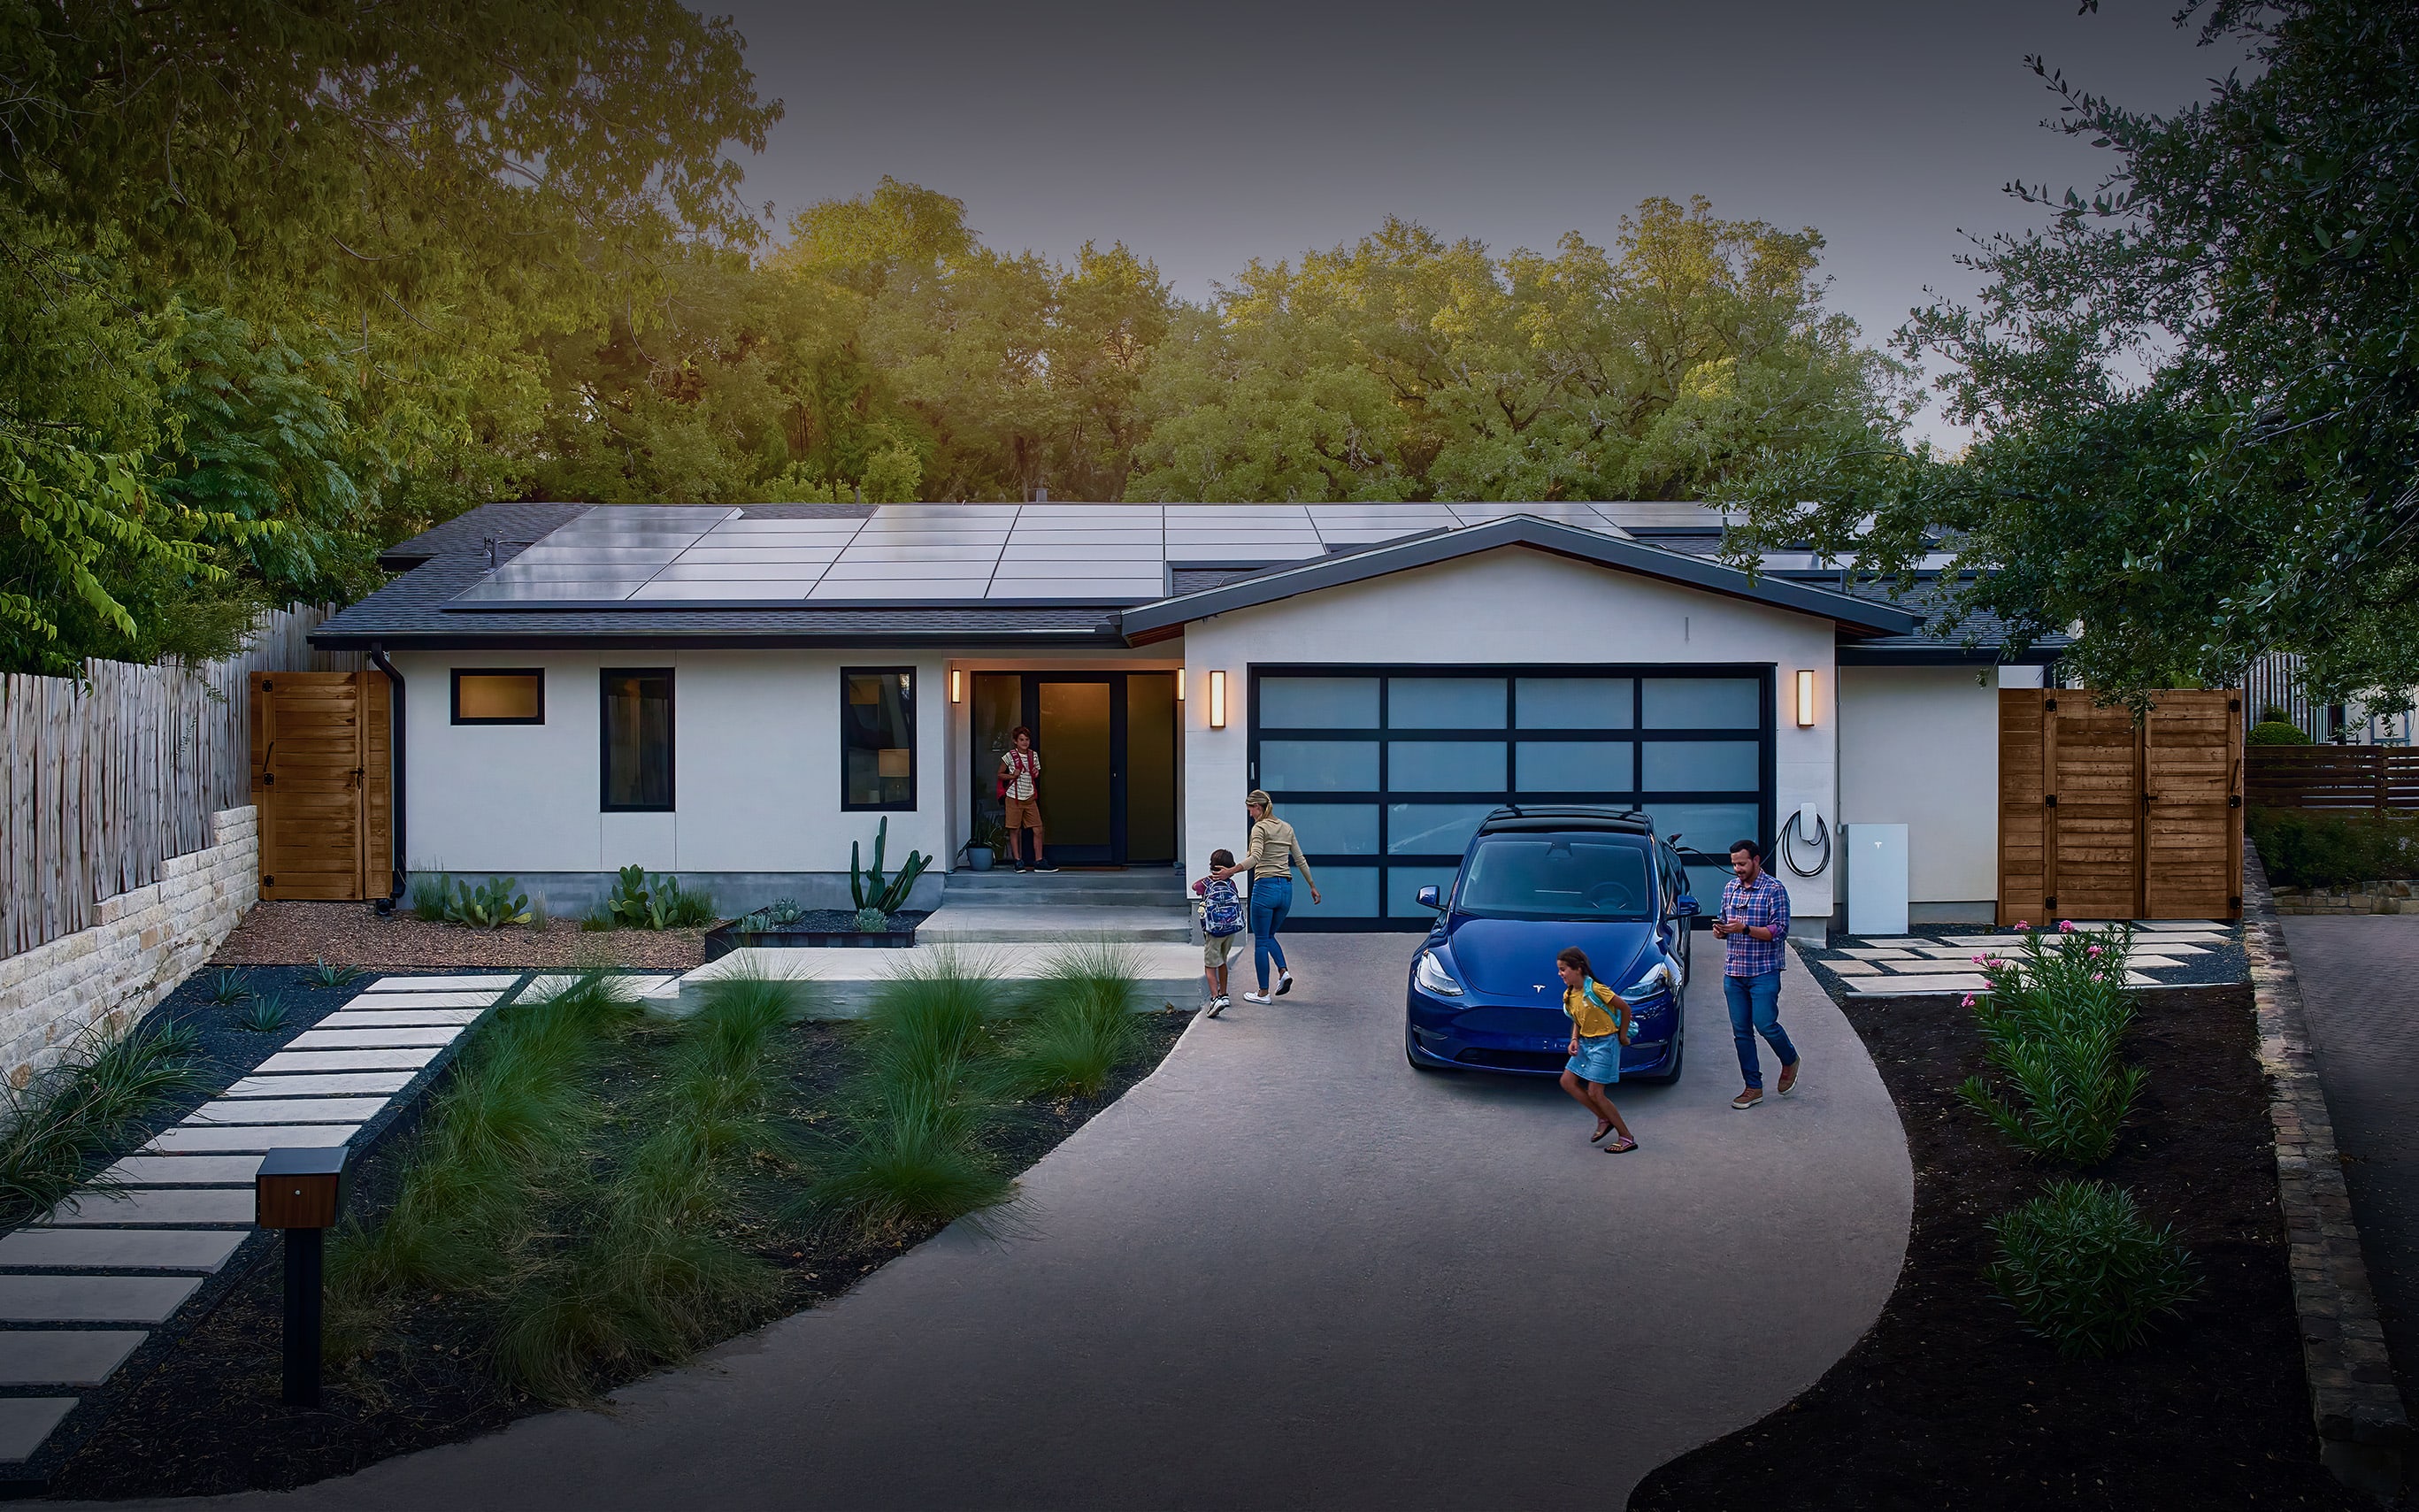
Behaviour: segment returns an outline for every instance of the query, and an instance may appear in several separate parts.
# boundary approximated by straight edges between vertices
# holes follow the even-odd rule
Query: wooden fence
[[[2419,749],[2399,747],[2312,745],[2247,747],[2246,788],[2249,804],[2262,807],[2382,812],[2419,810]]]
[[[90,926],[98,901],[159,881],[164,860],[209,845],[211,813],[250,802],[249,681],[254,671],[357,671],[360,656],[314,651],[306,637],[334,608],[301,606],[265,614],[244,653],[202,666],[87,662],[82,679],[9,674],[0,678],[0,959]]]

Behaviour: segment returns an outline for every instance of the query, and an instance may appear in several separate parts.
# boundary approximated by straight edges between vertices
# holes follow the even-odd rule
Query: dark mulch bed
[[[52,1496],[102,1498],[281,1489],[355,1471],[388,1457],[474,1437],[549,1408],[501,1387],[484,1367],[487,1322],[469,1300],[431,1295],[397,1321],[392,1347],[331,1378],[320,1410],[291,1410],[280,1404],[281,1267],[273,1251],[140,1383],[52,1477]],[[1145,1015],[1145,1046],[1097,1098],[1011,1105],[994,1119],[985,1142],[1004,1170],[1021,1172],[1158,1067],[1185,1027],[1192,1013],[1169,1011]],[[783,1269],[788,1286],[778,1317],[838,1296],[890,1259],[938,1231],[938,1226],[872,1245],[840,1237],[807,1239],[777,1230],[768,1218],[742,1234],[747,1247]],[[801,1025],[785,1057],[789,1115],[810,1129],[826,1124],[857,1059],[848,1026]],[[353,1211],[375,1211],[391,1202],[407,1140],[388,1139],[353,1173],[347,1202]]]
[[[702,964],[703,929],[588,931],[575,918],[550,918],[542,928],[517,926],[495,930],[422,920],[403,909],[382,916],[366,903],[266,902],[254,905],[212,957],[212,964],[307,964],[320,960],[384,969],[519,970],[588,965],[689,970]]]
[[[2108,1361],[2066,1361],[2024,1328],[1981,1276],[1994,1250],[1985,1221],[2025,1201],[2056,1174],[2017,1153],[1954,1095],[1957,1083],[1982,1067],[1979,1038],[1955,997],[1845,998],[1841,1006],[1878,1066],[1903,1119],[1915,1165],[1914,1223],[1903,1272],[1879,1320],[1814,1387],[1772,1416],[1659,1467],[1632,1493],[1631,1509],[2000,1508],[2349,1508],[2364,1504],[2319,1467],[2288,1283],[2264,1082],[2257,1066],[2249,988],[2236,985],[2146,993],[2127,1053],[2150,1077],[2139,1114],[2118,1153],[2094,1174],[2131,1188],[2152,1223],[2172,1223],[2202,1269],[2203,1292],[2144,1349]]]

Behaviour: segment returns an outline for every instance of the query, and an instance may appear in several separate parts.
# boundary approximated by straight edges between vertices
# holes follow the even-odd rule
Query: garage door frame
[[[1429,916],[1387,915],[1397,871],[1450,874],[1460,854],[1392,855],[1390,806],[1410,799],[1436,804],[1583,803],[1645,807],[1689,803],[1741,803],[1752,796],[1756,813],[1755,833],[1767,842],[1775,826],[1778,720],[1778,663],[1680,663],[1584,662],[1452,664],[1271,662],[1248,667],[1247,769],[1254,786],[1260,786],[1264,739],[1375,742],[1379,745],[1378,788],[1274,792],[1282,814],[1288,804],[1374,805],[1379,826],[1373,853],[1336,853],[1305,849],[1313,869],[1376,867],[1378,913],[1373,917],[1326,917],[1302,909],[1308,900],[1298,893],[1296,916],[1288,930],[1336,932],[1402,932],[1426,929]],[[1519,743],[1603,740],[1637,742],[1629,789],[1618,792],[1518,791]],[[1522,728],[1518,724],[1519,678],[1626,678],[1632,683],[1629,726],[1572,729]],[[1404,678],[1503,680],[1507,701],[1502,727],[1468,728],[1393,727],[1392,681]],[[1506,748],[1505,787],[1498,790],[1399,790],[1392,787],[1392,744],[1395,741],[1502,743]],[[1263,681],[1274,678],[1378,679],[1379,703],[1376,725],[1276,726],[1264,723]],[[1671,678],[1753,680],[1758,695],[1756,726],[1647,728],[1643,720],[1647,681]],[[1644,746],[1653,743],[1691,741],[1749,742],[1757,744],[1757,789],[1645,789]],[[1686,841],[1725,845],[1737,835],[1708,837],[1683,832],[1683,857],[1693,867],[1726,867],[1726,854],[1696,850]]]

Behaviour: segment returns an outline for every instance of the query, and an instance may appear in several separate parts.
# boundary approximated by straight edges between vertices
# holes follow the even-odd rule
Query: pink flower
[[[1978,953],[1970,958],[1975,964],[1986,964],[1986,958],[1982,955]]]
[[[2020,931],[2028,931],[2031,927],[2027,921],[2019,920],[2013,927]]]
[[[1975,1006],[1977,1001],[1975,995],[1971,994],[1964,995],[1961,1006],[1969,1009]]]
[[[2076,927],[2072,919],[2058,921],[2058,929],[2060,933],[2072,933]]]
[[[2087,956],[2090,958],[2097,958],[2103,953],[2102,946],[2094,945],[2087,948]]]

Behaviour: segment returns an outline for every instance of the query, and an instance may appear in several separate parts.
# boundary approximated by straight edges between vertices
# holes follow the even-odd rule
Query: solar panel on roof
[[[585,579],[574,581],[485,581],[458,595],[460,599],[491,602],[599,601],[625,599],[643,583],[642,579],[604,580]]]
[[[680,565],[716,563],[773,563],[826,564],[840,556],[840,547],[800,547],[785,545],[751,548],[700,546],[684,552],[674,563]]]
[[[779,600],[803,601],[813,585],[813,579],[781,581],[754,579],[723,581],[658,579],[639,586],[630,596],[630,601],[695,601],[729,603]]]

